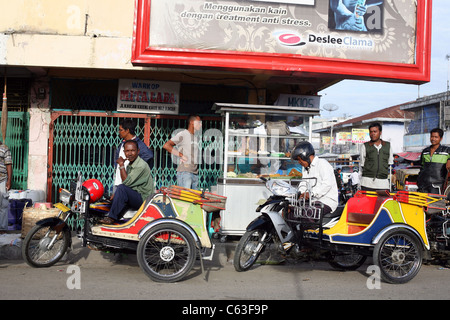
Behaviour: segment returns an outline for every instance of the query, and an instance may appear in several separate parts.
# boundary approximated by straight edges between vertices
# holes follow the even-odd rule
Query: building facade
[[[393,153],[404,152],[404,142],[402,138],[405,134],[405,130],[413,120],[414,113],[407,110],[402,110],[403,104],[379,110],[362,116],[356,117],[339,122],[333,125],[333,136],[331,152],[340,155],[345,155],[352,156],[359,155],[361,146],[365,142],[370,140],[368,127],[372,123],[379,122],[382,126],[382,134],[381,138],[391,143]],[[331,126],[317,131],[321,134],[322,149],[327,150],[330,148],[329,141],[331,130]]]
[[[287,4],[282,1],[270,5],[245,1],[238,5],[228,0],[202,1],[170,1],[176,10],[168,10],[169,2],[144,0],[111,2],[104,0],[91,1],[67,0],[56,1],[36,0],[23,2],[1,0],[0,27],[0,85],[6,92],[8,107],[8,123],[5,142],[14,149],[14,188],[46,191],[48,200],[53,202],[57,189],[68,186],[68,181],[79,171],[90,177],[111,181],[113,172],[111,160],[113,151],[119,142],[117,127],[121,118],[134,118],[137,123],[137,133],[155,152],[154,176],[162,183],[174,183],[174,166],[161,147],[174,130],[185,126],[186,115],[193,113],[200,114],[204,120],[204,130],[221,128],[221,120],[210,108],[217,102],[273,105],[280,95],[316,96],[319,91],[345,78],[413,83],[429,82],[429,53],[430,49],[431,1],[426,0],[408,6],[394,19],[378,12],[388,12],[389,2],[371,12],[371,22],[382,18],[377,25],[399,37],[398,44],[390,49],[377,36],[380,30],[368,30],[369,34],[343,31],[336,36],[329,4],[325,0],[312,6],[299,0],[299,4]],[[166,112],[137,112],[121,107],[121,100],[132,100],[132,108],[138,108],[138,101],[157,102],[157,107]],[[220,174],[220,168],[205,165],[201,170],[201,187],[207,188]],[[155,89],[154,97],[125,87],[131,80]],[[210,42],[221,43],[222,47],[203,47]],[[238,39],[233,48],[223,40]],[[168,25],[151,23],[162,17]],[[176,100],[176,112],[169,103]],[[164,27],[173,33],[166,36]],[[360,42],[369,37],[371,42]],[[401,59],[395,50],[402,53]]]
[[[430,145],[430,131],[435,128],[440,128],[444,130],[444,135],[443,144],[450,144],[450,136],[448,132],[450,128],[450,92],[446,91],[438,94],[422,97],[414,101],[402,105],[401,109],[413,113],[414,117],[409,126],[407,126],[404,137],[404,152],[421,152],[425,147]]]

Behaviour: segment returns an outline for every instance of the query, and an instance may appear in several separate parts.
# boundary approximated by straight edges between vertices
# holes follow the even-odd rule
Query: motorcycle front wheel
[[[247,231],[241,238],[235,250],[234,263],[235,270],[239,272],[246,271],[251,268],[258,258],[260,254],[266,246],[266,242],[267,232],[262,230],[253,230],[251,231]]]
[[[22,246],[22,255],[27,264],[33,267],[49,267],[57,263],[63,256],[65,252],[66,252],[71,240],[71,235],[69,229],[64,229],[59,232],[53,231],[51,226],[36,225],[29,231],[24,240]]]
[[[137,250],[137,259],[140,266],[150,279],[159,282],[174,282],[179,281],[185,277],[192,269],[196,258],[196,247],[195,240],[186,228],[168,223],[163,223],[152,228],[146,232],[139,242]]]

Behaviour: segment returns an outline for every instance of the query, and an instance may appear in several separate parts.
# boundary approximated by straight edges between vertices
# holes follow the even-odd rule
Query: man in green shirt
[[[139,150],[137,142],[133,140],[127,140],[124,145],[124,151],[126,159],[119,157],[116,161],[119,167],[122,180],[122,184],[118,186],[112,198],[111,208],[108,216],[98,221],[103,224],[111,224],[119,220],[125,212],[124,208],[129,208],[137,210],[147,198],[151,194],[154,192],[153,181],[149,166],[144,160],[139,157]],[[129,163],[126,170],[124,164],[125,160],[129,160]]]

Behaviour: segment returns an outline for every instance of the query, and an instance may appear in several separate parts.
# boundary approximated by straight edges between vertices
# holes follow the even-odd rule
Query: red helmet
[[[89,193],[90,197],[90,202],[94,202],[100,199],[103,195],[104,191],[104,187],[102,183],[99,180],[95,179],[89,179],[84,182],[82,186],[86,188]]]

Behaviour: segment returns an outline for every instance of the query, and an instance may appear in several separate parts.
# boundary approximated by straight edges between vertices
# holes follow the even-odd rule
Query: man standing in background
[[[448,171],[450,168],[450,148],[441,144],[444,134],[443,130],[439,128],[435,128],[430,131],[430,141],[431,145],[427,147],[422,151],[420,160],[421,162],[421,169],[418,178],[418,191],[421,192],[437,194],[443,194],[445,190],[443,190],[443,185],[447,176]]]
[[[8,192],[11,188],[12,178],[12,160],[11,153],[9,149],[5,144],[1,144],[0,147],[0,230],[8,230],[8,208],[9,204],[8,197]]]
[[[360,156],[360,165],[362,169],[362,174],[360,182],[361,184],[361,190],[369,191],[384,190],[390,190],[389,170],[389,166],[393,164],[393,156],[390,143],[381,139],[382,127],[380,123],[372,123],[369,127],[370,140],[362,145]]]
[[[188,128],[179,132],[164,144],[163,148],[173,155],[179,158],[177,170],[177,185],[186,188],[193,189],[197,189],[199,180],[198,177],[198,166],[199,160],[198,153],[199,151],[198,142],[195,135],[202,127],[202,122],[200,117],[196,115],[193,115],[188,117]]]

